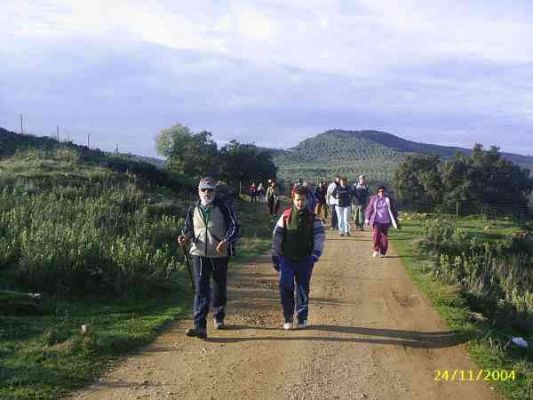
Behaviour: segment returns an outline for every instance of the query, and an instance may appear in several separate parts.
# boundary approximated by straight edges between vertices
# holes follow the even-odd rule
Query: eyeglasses
[[[213,189],[205,188],[199,190],[202,192],[209,192],[207,193],[213,192]]]

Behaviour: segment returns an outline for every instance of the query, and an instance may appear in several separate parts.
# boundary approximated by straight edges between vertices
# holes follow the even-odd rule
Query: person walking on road
[[[388,248],[388,231],[391,225],[398,230],[398,214],[394,203],[388,195],[386,195],[386,187],[382,185],[378,187],[377,194],[373,195],[370,200],[366,209],[365,220],[366,225],[373,226],[373,244],[374,248],[373,257],[382,257],[386,255]]]
[[[338,228],[340,236],[350,236],[351,208],[352,190],[350,186],[348,186],[347,177],[342,177],[339,184],[333,193],[337,200],[336,210],[337,214]]]
[[[334,195],[335,190],[339,185],[340,176],[335,176],[335,180],[328,186],[326,196],[326,200],[327,204],[330,208],[331,220],[331,225],[330,229],[335,231],[338,227],[338,224],[336,211],[337,199]]]
[[[277,216],[279,210],[280,204],[279,190],[277,187],[276,182],[272,181],[270,185],[267,190],[266,194],[267,202],[270,214],[271,217],[276,216]]]
[[[327,190],[326,185],[322,182],[320,182],[317,187],[315,192],[315,196],[317,199],[317,204],[315,212],[321,221],[325,223],[327,216],[327,211],[326,196]]]
[[[251,203],[255,203],[257,200],[256,194],[257,196],[257,191],[256,187],[255,182],[252,182],[251,186],[249,187],[250,201]]]
[[[295,188],[292,207],[285,210],[276,225],[273,234],[272,258],[273,266],[279,273],[279,287],[284,318],[283,328],[288,330],[294,327],[298,329],[305,328],[308,324],[310,281],[313,268],[323,252],[325,237],[324,230],[321,222],[306,204],[307,194],[306,188],[302,186]],[[295,310],[297,318],[297,325],[293,325]],[[296,304],[295,301],[295,287],[296,289]]]
[[[356,229],[363,231],[364,230],[365,212],[365,208],[368,200],[369,192],[369,188],[366,182],[366,178],[364,175],[360,175],[358,179],[358,183],[354,185],[353,189],[354,207],[354,221]]]
[[[239,236],[239,225],[233,207],[215,197],[216,183],[213,178],[207,177],[200,180],[198,188],[199,200],[195,205],[189,208],[181,234],[178,238],[178,243],[183,246],[191,244],[189,253],[192,257],[193,263],[195,287],[194,310],[194,326],[186,331],[186,335],[203,339],[207,339],[207,317],[210,306],[211,294],[210,281],[212,275],[214,283],[213,293],[214,325],[215,329],[223,329],[227,296],[227,273],[229,257],[234,255],[234,246]]]
[[[265,195],[263,185],[260,181],[257,187],[257,191],[258,201],[260,203],[264,203],[264,199]]]

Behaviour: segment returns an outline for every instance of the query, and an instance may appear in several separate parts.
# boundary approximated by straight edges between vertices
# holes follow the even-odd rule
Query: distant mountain
[[[296,146],[284,152],[276,152],[274,160],[278,168],[278,172],[281,178],[292,181],[301,178],[313,181],[319,178],[331,179],[334,174],[346,175],[351,181],[361,174],[366,174],[371,181],[389,182],[399,164],[407,155],[413,154],[428,155],[433,154],[445,159],[453,157],[456,152],[470,154],[471,150],[458,147],[434,145],[409,141],[389,133],[370,130],[357,131],[335,130],[330,130],[304,140]],[[503,157],[517,164],[533,170],[533,157],[507,153],[502,153]]]

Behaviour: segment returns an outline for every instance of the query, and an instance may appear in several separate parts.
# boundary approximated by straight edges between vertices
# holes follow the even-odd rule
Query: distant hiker
[[[337,200],[336,211],[337,214],[338,228],[340,236],[350,236],[351,208],[352,189],[348,184],[346,177],[342,177],[339,182],[341,183],[337,186],[333,193],[334,196]]]
[[[307,192],[307,203],[306,201],[307,206],[311,212],[315,213],[315,209],[317,205],[318,201],[318,200],[314,191],[313,190],[313,186],[312,184],[308,182],[304,182],[302,186],[306,188]],[[293,197],[295,196],[291,196],[291,198]]]
[[[210,282],[211,275],[213,276],[214,286],[213,294],[214,324],[215,329],[224,329],[225,308],[227,296],[227,272],[229,257],[234,254],[234,245],[238,238],[239,226],[235,213],[231,206],[215,197],[216,184],[213,178],[207,177],[200,180],[198,188],[199,200],[195,205],[189,208],[181,234],[178,238],[178,243],[183,246],[192,243],[189,252],[192,257],[195,280],[194,326],[186,331],[186,335],[207,339],[207,316],[209,311],[211,295]]]
[[[264,200],[265,194],[264,188],[262,182],[260,182],[257,187],[257,191],[258,201],[260,203],[264,203],[265,199]]]
[[[365,218],[366,216],[365,224],[373,227],[373,244],[374,248],[373,257],[381,257],[386,255],[388,248],[388,231],[391,225],[397,229],[398,227],[397,211],[393,201],[386,194],[386,188],[382,185],[378,187],[377,194],[372,196],[366,208]]]
[[[306,205],[307,191],[305,187],[300,186],[295,189],[292,207],[285,210],[276,225],[273,234],[272,260],[273,266],[279,273],[279,286],[284,318],[283,328],[287,330],[292,329],[295,310],[297,317],[297,323],[296,328],[305,328],[308,323],[308,312],[310,280],[314,265],[322,254],[325,238],[323,226],[316,216]],[[296,305],[295,302],[295,282],[296,284]]]
[[[366,182],[366,178],[364,175],[360,175],[357,183],[353,187],[354,211],[354,221],[356,228],[362,231],[364,230],[365,210],[366,205],[368,200],[369,192],[369,188]]]
[[[328,210],[326,202],[326,198],[327,188],[325,182],[320,182],[316,188],[315,195],[317,199],[317,203],[315,212],[319,218],[324,224],[327,217],[327,210]]]
[[[340,176],[335,176],[335,180],[328,186],[326,196],[326,200],[327,204],[330,208],[331,220],[331,230],[335,230],[338,228],[338,224],[336,210],[337,200],[333,193],[339,184]]]
[[[276,184],[273,180],[267,190],[266,194],[268,209],[269,207],[270,216],[277,216],[279,210],[280,204],[279,190]]]
[[[252,203],[256,202],[256,189],[255,182],[253,182],[250,187],[249,190],[251,204]]]

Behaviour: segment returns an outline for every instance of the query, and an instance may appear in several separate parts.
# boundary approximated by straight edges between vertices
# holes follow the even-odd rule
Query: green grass
[[[533,335],[529,334],[526,338],[530,344],[529,350],[520,349],[509,343],[510,337],[514,335],[525,336],[523,332],[515,332],[493,326],[487,321],[475,318],[475,314],[470,310],[469,306],[458,285],[451,285],[435,278],[431,264],[429,259],[418,251],[417,242],[423,235],[423,225],[424,215],[415,217],[407,215],[402,218],[402,230],[395,232],[392,238],[393,246],[401,258],[410,277],[432,302],[435,309],[455,333],[468,339],[468,351],[479,367],[485,369],[512,370],[516,371],[516,381],[494,382],[495,386],[509,399],[520,399],[533,398],[533,351],[531,347],[533,343]],[[502,237],[522,229],[509,220],[491,221],[483,218],[475,217],[454,220],[457,227],[467,229],[486,239],[494,239]]]
[[[163,298],[88,299],[75,301],[61,301],[45,300],[39,306],[39,313],[30,315],[0,315],[0,399],[22,399],[26,398],[53,399],[88,384],[99,376],[121,355],[129,353],[141,346],[150,342],[172,321],[189,313],[193,294],[183,273],[179,276],[180,281],[171,282],[175,289]],[[238,255],[230,264],[230,268],[237,268],[268,250],[271,244],[270,220],[264,204],[249,204],[240,201],[237,205],[239,219],[242,227],[242,236],[237,248]],[[9,292],[0,293],[0,300],[18,298]],[[90,324],[89,335],[82,335],[80,328],[82,324]]]

